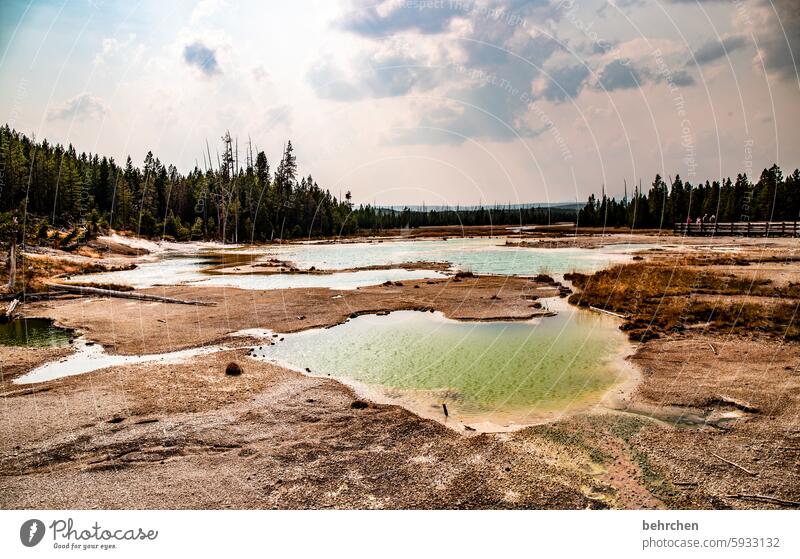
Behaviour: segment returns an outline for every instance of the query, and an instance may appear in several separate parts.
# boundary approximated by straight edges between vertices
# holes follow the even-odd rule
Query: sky
[[[266,153],[274,169],[287,140],[292,140],[300,171],[335,193],[351,190],[356,203],[437,205],[584,201],[591,192],[620,196],[639,181],[648,186],[656,173],[697,183],[743,172],[756,177],[776,161],[788,173],[800,165],[800,5],[797,0],[390,0],[382,2],[185,0],[111,2],[103,0],[1,0],[0,9],[0,118],[21,132],[123,161],[129,155],[140,166],[147,151],[183,171],[202,166],[207,141],[213,155],[227,129],[237,139],[242,159],[248,143]]]

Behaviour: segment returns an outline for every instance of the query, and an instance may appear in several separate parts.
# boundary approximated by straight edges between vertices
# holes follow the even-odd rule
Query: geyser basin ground
[[[629,346],[613,318],[570,309],[564,304],[558,316],[525,322],[462,322],[447,319],[438,313],[402,311],[383,316],[364,315],[332,328],[312,330],[286,335],[284,340],[255,350],[253,356],[317,375],[336,377],[373,399],[383,402],[400,404],[423,416],[444,420],[442,404],[447,404],[450,424],[464,423],[483,430],[499,430],[532,423],[588,407],[599,402],[607,391],[628,378],[627,368],[619,365]]]

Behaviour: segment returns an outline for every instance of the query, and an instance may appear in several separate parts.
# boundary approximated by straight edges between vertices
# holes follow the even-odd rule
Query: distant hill
[[[577,211],[584,207],[585,203],[569,202],[556,202],[552,203],[531,203],[513,204],[455,205],[402,205],[376,206],[377,209],[395,211],[401,211],[408,209],[415,212],[426,211],[472,211],[482,209],[487,209],[509,210],[538,208],[545,209],[555,209],[567,211]]]

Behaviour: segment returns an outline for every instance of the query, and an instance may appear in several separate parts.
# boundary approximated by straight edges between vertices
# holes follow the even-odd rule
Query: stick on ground
[[[77,286],[55,283],[49,283],[48,286],[54,289],[82,295],[93,295],[105,297],[114,297],[138,300],[190,305],[212,306],[216,303],[201,301],[183,300],[174,298],[131,292],[97,288],[93,287]]]
[[[726,459],[712,452],[711,454],[722,461],[739,469],[750,475],[755,476],[758,474],[732,461]]]
[[[780,499],[772,497],[754,494],[731,494],[724,497],[730,498],[775,504],[787,506],[800,507],[800,502]]]

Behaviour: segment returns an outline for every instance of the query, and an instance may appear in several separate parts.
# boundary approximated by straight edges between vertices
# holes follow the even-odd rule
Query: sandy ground
[[[11,380],[36,365],[64,355],[69,349],[0,348],[2,368],[0,439],[0,506],[7,508],[757,508],[791,507],[800,497],[800,348],[773,338],[712,335],[689,331],[641,343],[631,361],[639,370],[640,382],[630,393],[585,413],[511,433],[464,435],[395,406],[362,403],[351,390],[334,380],[311,377],[247,358],[244,349],[218,353],[178,365],[140,365],[117,367],[31,386],[12,385]],[[268,291],[186,287],[156,288],[148,292],[216,302],[216,306],[202,307],[110,299],[63,299],[25,304],[26,315],[52,317],[119,353],[153,353],[218,342],[231,332],[256,326],[286,332],[339,323],[354,314],[399,309],[435,309],[457,319],[525,318],[536,312],[532,296],[554,295],[554,288],[522,279],[485,277],[407,282],[338,293],[323,289]],[[243,376],[226,377],[224,367],[231,359],[243,364]],[[792,250],[779,241],[776,254]],[[785,281],[798,281],[790,270]]]

